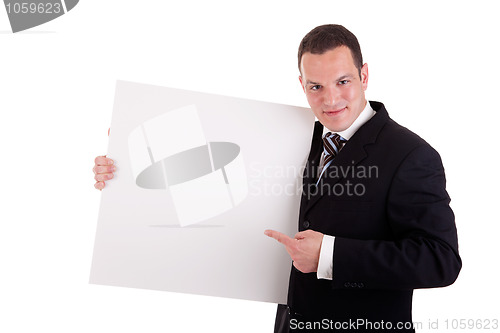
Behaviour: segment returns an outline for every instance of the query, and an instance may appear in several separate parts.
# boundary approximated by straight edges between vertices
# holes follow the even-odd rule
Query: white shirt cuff
[[[319,261],[317,271],[317,279],[324,279],[333,280],[333,256],[335,236],[325,235],[324,234],[320,251]]]

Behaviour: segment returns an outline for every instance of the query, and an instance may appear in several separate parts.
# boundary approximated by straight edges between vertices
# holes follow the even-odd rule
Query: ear
[[[364,92],[367,89],[368,85],[369,72],[368,71],[368,64],[366,63],[362,66],[361,71],[361,81]]]
[[[303,84],[303,81],[301,76],[299,76],[299,80],[302,88],[305,94],[305,88]]]

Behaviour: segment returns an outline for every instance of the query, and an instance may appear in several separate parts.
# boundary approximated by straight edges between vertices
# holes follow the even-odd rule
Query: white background
[[[447,172],[448,188],[456,215],[463,269],[456,283],[448,288],[415,291],[413,312],[415,320],[427,327],[429,321],[439,320],[439,331],[445,331],[445,319],[499,319],[498,217],[498,86],[500,52],[498,46],[497,1],[418,1],[290,1],[168,1],[82,0],[72,11],[56,20],[22,33],[12,34],[5,11],[0,7],[0,137],[2,157],[0,165],[1,184],[0,231],[0,332],[272,332],[276,307],[271,304],[151,291],[90,285],[88,281],[100,195],[93,187],[92,165],[95,156],[106,153],[108,129],[111,117],[115,80],[119,79],[302,106],[307,106],[297,79],[296,51],[302,36],[318,24],[341,23],[357,35],[370,70],[368,98],[384,102],[391,116],[423,137],[440,152]]]

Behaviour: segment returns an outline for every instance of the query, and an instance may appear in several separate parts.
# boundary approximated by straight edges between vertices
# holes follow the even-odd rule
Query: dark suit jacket
[[[412,291],[416,288],[440,287],[452,284],[456,279],[461,268],[454,215],[449,205],[450,199],[445,188],[445,174],[439,154],[420,137],[393,121],[388,115],[383,104],[378,102],[370,102],[376,114],[355,133],[338,154],[317,186],[317,168],[323,148],[322,137],[323,127],[318,121],[315,126],[310,154],[303,178],[303,193],[300,210],[299,231],[310,229],[335,237],[333,268],[333,281],[317,279],[316,273],[303,274],[292,266],[288,298],[289,311],[296,320],[320,320],[327,318],[342,323],[360,319],[373,322],[391,322],[395,328],[398,322],[411,322]],[[278,320],[285,310],[282,306],[278,311]],[[362,326],[355,331],[363,332]]]

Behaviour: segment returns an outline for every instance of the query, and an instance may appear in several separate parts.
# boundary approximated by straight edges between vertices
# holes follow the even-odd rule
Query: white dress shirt
[[[325,235],[324,234],[321,246],[318,266],[317,271],[317,279],[326,279],[333,280],[333,257],[335,236]],[[336,133],[345,139],[348,140],[355,134],[358,129],[373,117],[376,113],[371,107],[369,102],[367,102],[365,107],[363,110],[350,127],[343,131],[339,132],[331,132],[328,128],[324,127],[323,135],[329,132]],[[320,158],[324,159],[324,152]]]

